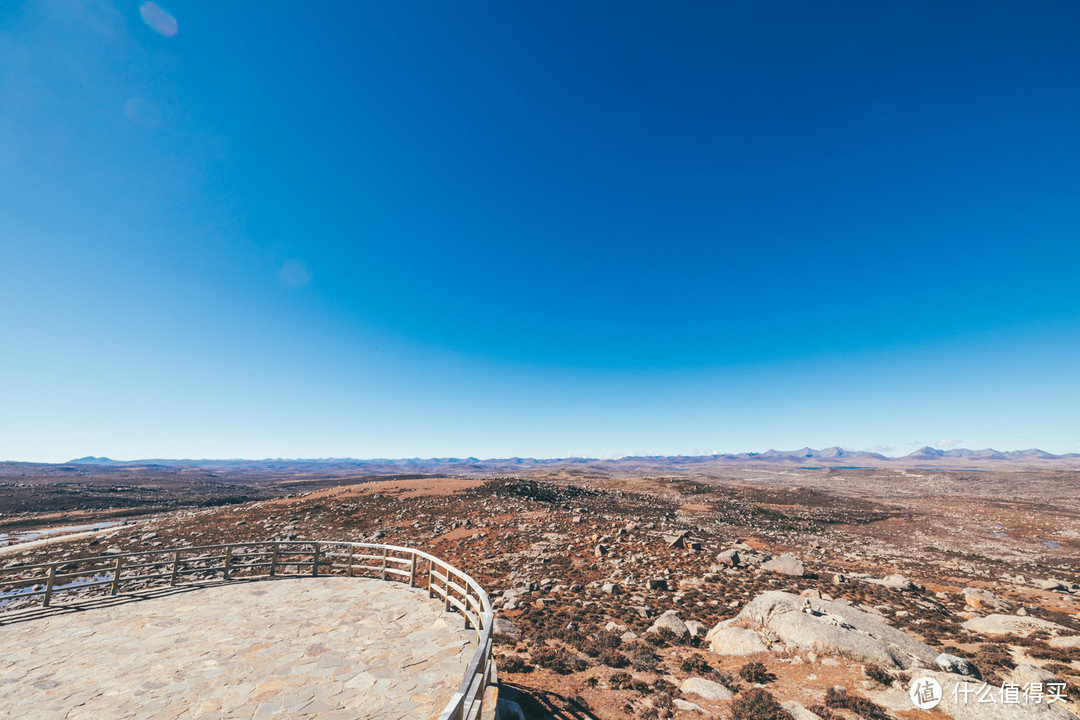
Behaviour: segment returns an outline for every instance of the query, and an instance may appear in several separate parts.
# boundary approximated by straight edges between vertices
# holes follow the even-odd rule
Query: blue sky
[[[159,3],[58,0],[0,7],[0,459],[59,461],[88,454],[116,457],[352,457],[677,454],[837,445],[900,454],[925,445],[1080,451],[1080,92],[1080,6],[1073,2],[1001,3],[374,3]]]

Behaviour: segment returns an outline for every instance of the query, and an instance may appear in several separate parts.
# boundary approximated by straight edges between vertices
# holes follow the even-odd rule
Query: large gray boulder
[[[713,628],[706,636],[711,651],[720,655],[743,656],[768,651],[768,647],[764,643],[758,633],[750,629],[734,627],[718,627]]]
[[[917,639],[887,624],[879,617],[839,602],[798,596],[780,591],[768,591],[754,599],[733,619],[721,622],[710,634],[719,633],[719,629],[734,625],[754,628],[774,635],[782,641],[801,650],[831,655],[841,655],[860,662],[873,663],[889,668],[935,667],[935,661],[939,653]]]
[[[658,632],[662,629],[667,629],[681,639],[686,638],[690,636],[690,631],[675,611],[669,610],[661,615],[645,632],[652,633]]]
[[[761,565],[761,569],[765,571],[778,573],[791,576],[803,576],[805,572],[803,564],[798,558],[790,555],[782,555],[766,562]]]

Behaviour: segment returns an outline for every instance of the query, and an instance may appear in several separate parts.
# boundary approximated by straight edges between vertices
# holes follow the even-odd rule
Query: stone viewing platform
[[[194,547],[0,568],[0,598],[18,598],[19,608],[0,612],[0,717],[40,720],[116,719],[319,718],[326,720],[425,718],[452,720],[495,717],[497,679],[491,657],[492,609],[486,593],[472,579],[434,556],[409,548],[328,541],[271,541],[231,545]]]
[[[361,718],[433,718],[450,701],[476,648],[476,632],[464,628],[460,615],[445,612],[442,605],[428,601],[426,590],[373,579],[325,578],[293,578],[144,593],[145,599],[117,598],[113,604],[0,625],[4,651],[0,659],[0,716],[30,719],[173,718],[276,717],[354,720]]]

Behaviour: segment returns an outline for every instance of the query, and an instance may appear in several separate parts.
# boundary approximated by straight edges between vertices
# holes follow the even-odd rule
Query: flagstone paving
[[[423,590],[398,583],[356,578],[285,578],[217,586],[74,612],[69,611],[0,626],[0,717],[31,720],[174,719],[255,718],[386,719],[435,717],[457,689],[475,649],[475,631],[465,629],[460,615],[448,613]]]

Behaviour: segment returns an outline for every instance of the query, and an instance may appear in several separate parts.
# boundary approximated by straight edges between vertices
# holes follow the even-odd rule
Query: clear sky
[[[110,0],[44,0],[0,6],[0,459],[60,461],[75,457],[544,457],[731,452],[833,445],[901,455],[921,445],[1080,450],[1080,2],[558,2],[122,2]]]

